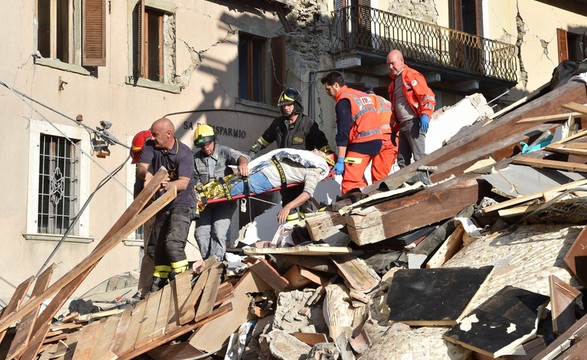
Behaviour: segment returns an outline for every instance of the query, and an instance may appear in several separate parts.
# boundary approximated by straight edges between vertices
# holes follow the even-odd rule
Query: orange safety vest
[[[375,94],[369,94],[373,98],[380,123],[380,127],[382,134],[391,134],[391,128],[390,124],[391,120],[392,110],[391,102],[383,97]]]
[[[382,135],[379,120],[374,102],[370,95],[360,91],[350,88],[345,85],[339,91],[336,96],[336,102],[342,99],[348,99],[350,103],[351,107],[352,124],[349,136],[349,144],[356,143],[360,143],[375,140],[382,140]]]
[[[392,105],[394,102],[394,93],[395,81],[400,77],[403,81],[403,85],[402,87],[404,96],[414,111],[419,116],[424,114],[431,116],[434,111],[436,104],[435,95],[431,89],[429,88],[423,75],[422,74],[406,65],[404,65],[404,69],[401,75],[397,77],[390,74],[392,80],[388,87],[388,91]],[[394,119],[394,115],[392,113],[392,126],[395,130],[399,130],[399,123]]]

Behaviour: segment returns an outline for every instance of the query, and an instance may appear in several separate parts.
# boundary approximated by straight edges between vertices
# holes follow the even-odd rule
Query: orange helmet
[[[140,160],[141,152],[146,141],[150,139],[153,136],[149,130],[145,130],[137,133],[133,138],[130,151],[130,155],[132,159],[132,164],[136,164]]]

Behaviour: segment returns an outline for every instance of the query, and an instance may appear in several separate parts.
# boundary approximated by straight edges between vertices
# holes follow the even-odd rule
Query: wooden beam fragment
[[[88,256],[77,265],[72,268],[67,274],[54,283],[42,294],[23,305],[22,308],[0,320],[0,331],[5,330],[10,326],[38,307],[46,300],[57,293],[72,282],[79,285],[100,259],[119,243],[177,196],[177,189],[173,186],[162,196],[153,203],[144,211],[138,214],[144,206],[152,197],[159,187],[161,183],[167,176],[167,171],[162,167],[155,175],[123,215],[129,215],[129,219],[122,221],[122,217],[115,225],[121,225],[120,229],[112,235],[106,236],[101,241]],[[47,322],[52,318],[54,314],[46,313]],[[68,288],[69,291],[75,291],[75,289]],[[51,310],[58,311],[59,308]],[[45,313],[49,307],[47,307],[44,312]]]
[[[18,285],[13,295],[3,310],[0,320],[3,320],[8,317],[19,309],[21,303],[34,279],[33,275]],[[3,329],[0,333],[0,343],[1,343],[6,334],[6,329]]]
[[[562,104],[563,108],[573,111],[578,112],[584,115],[587,115],[587,106],[585,105],[580,104],[576,102],[569,102],[571,103]]]
[[[587,183],[587,179],[582,179],[548,189],[544,191],[531,194],[512,199],[482,208],[480,209],[483,214],[487,214],[498,210],[510,207],[521,204],[525,202],[537,199],[543,197],[546,192],[558,191],[562,191],[585,185]]]
[[[558,335],[563,333],[570,328],[572,324],[576,321],[574,304],[576,299],[581,293],[580,291],[574,288],[560,279],[553,275],[549,275],[549,281],[550,291],[551,309],[553,332]]]
[[[544,159],[538,159],[525,156],[518,156],[511,161],[515,164],[529,165],[535,168],[550,168],[569,171],[578,172],[587,172],[587,166],[586,164],[566,162],[567,161],[559,161]]]
[[[36,310],[31,312],[25,316],[23,318],[17,327],[17,330],[7,354],[7,359],[18,358],[21,356],[29,342],[35,322],[37,318],[39,306]],[[36,297],[46,289],[51,279],[55,266],[55,264],[52,264],[46,268],[36,280],[31,296]]]
[[[437,268],[441,267],[444,263],[452,258],[463,246],[463,238],[464,230],[463,226],[459,222],[456,227],[455,231],[444,241],[433,256],[428,260],[426,264],[426,268]]]
[[[567,266],[572,274],[584,285],[582,286],[587,286],[587,226],[585,226],[573,243],[567,252],[564,258],[564,261]]]
[[[560,121],[569,119],[569,117],[579,117],[583,114],[579,112],[572,112],[568,113],[563,113],[559,114],[547,115],[532,117],[524,118],[520,120],[517,121],[517,123],[536,122]]]
[[[375,272],[364,263],[364,261],[356,257],[349,255],[338,255],[330,257],[339,270],[339,274],[345,279],[348,284],[348,286],[362,292],[369,292],[379,285],[381,279]]]
[[[251,270],[261,277],[269,285],[275,290],[276,294],[282,291],[289,286],[289,281],[278,273],[273,266],[272,266],[264,259],[261,259],[251,266]]]

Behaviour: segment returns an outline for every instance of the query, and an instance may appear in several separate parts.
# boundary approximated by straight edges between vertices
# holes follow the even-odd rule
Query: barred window
[[[76,146],[63,137],[41,134],[39,154],[39,181],[38,204],[38,233],[55,234],[64,234],[68,228],[79,207],[78,196],[79,155]],[[78,235],[78,231],[75,227],[70,233],[74,235]]]

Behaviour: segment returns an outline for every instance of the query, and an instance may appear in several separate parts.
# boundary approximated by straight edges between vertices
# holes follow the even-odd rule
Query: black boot
[[[150,292],[154,292],[158,291],[168,284],[168,279],[166,278],[153,277],[151,287]]]

